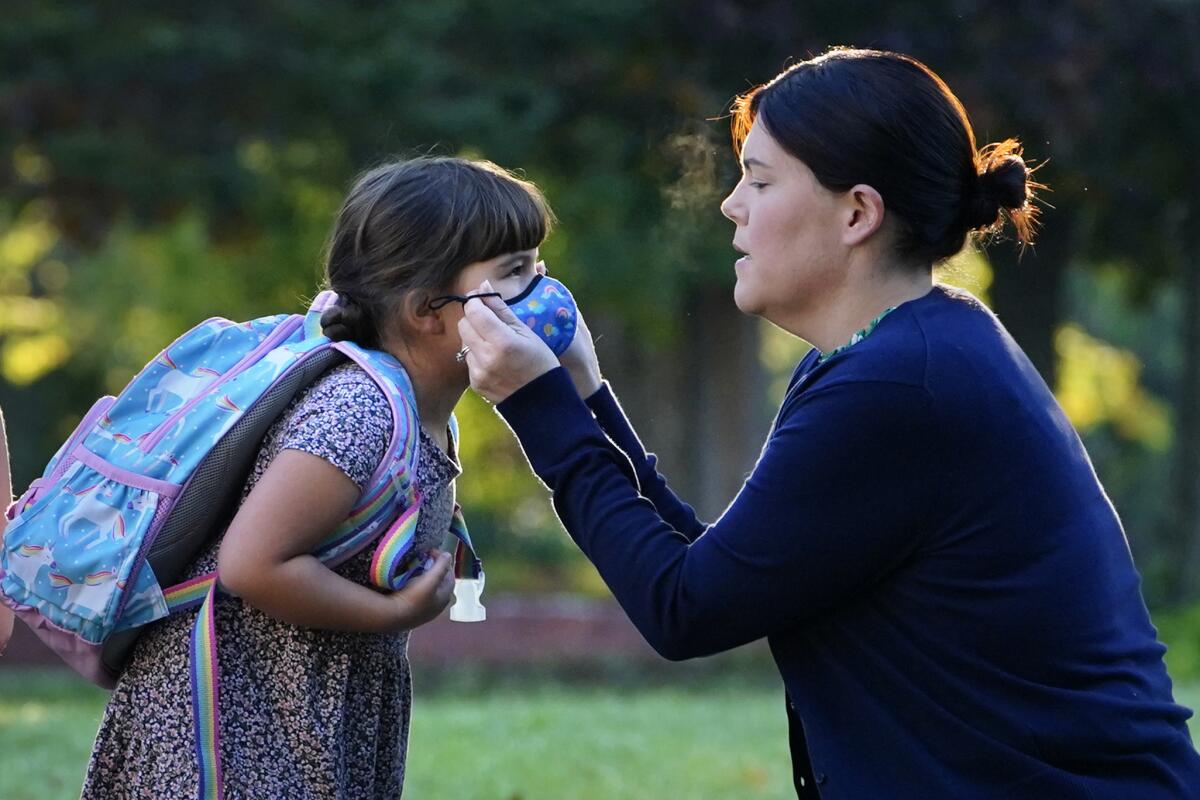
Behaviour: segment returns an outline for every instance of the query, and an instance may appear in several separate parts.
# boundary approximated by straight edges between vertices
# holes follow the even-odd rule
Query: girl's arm
[[[3,509],[0,513],[0,545],[2,545],[4,528],[8,520],[5,513],[12,500],[12,491],[9,458],[5,426],[2,412],[0,412],[0,500],[3,504]],[[13,612],[4,604],[0,602],[0,655],[4,652],[11,637],[15,618]]]
[[[396,593],[384,594],[341,577],[310,554],[330,532],[345,519],[359,495],[359,489],[345,473],[321,457],[297,450],[283,450],[270,464],[233,519],[219,548],[218,567],[222,586],[251,605],[280,620],[301,627],[366,632],[392,632],[414,628],[437,617],[451,601],[454,583],[450,553],[438,553],[435,565]]]

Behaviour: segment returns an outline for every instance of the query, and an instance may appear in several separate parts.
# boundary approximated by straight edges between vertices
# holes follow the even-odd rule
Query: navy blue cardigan
[[[552,491],[557,514],[648,642],[670,660],[702,656],[767,637],[803,733],[793,758],[812,770],[825,800],[889,798],[1144,800],[1200,798],[1200,762],[1185,725],[1190,712],[1175,701],[1120,522],[1074,429],[1027,358],[993,315],[971,295],[941,286],[890,313],[866,340],[818,365],[815,351],[799,364],[755,470],[719,520],[707,526],[670,491],[606,386],[584,404],[562,368],[543,374],[497,407],[519,438],[533,468]]]

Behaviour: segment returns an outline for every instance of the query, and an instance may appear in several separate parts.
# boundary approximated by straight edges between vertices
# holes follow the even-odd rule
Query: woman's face
[[[823,187],[804,163],[789,154],[776,142],[759,122],[754,123],[742,147],[742,178],[721,206],[722,213],[736,224],[733,247],[746,255],[735,262],[737,281],[734,293],[735,303],[742,312],[763,317],[795,333],[795,326],[787,323],[804,317],[806,311],[820,305],[845,279],[846,248],[842,245],[839,224],[845,209],[838,194]]]

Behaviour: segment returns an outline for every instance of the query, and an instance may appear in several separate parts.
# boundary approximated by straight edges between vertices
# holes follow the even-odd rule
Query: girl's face
[[[538,260],[538,248],[534,249],[505,254],[491,259],[472,263],[463,269],[449,289],[449,294],[465,297],[479,293],[481,283],[485,280],[506,300],[520,294],[539,273],[545,275],[546,265]],[[451,354],[461,347],[457,325],[464,312],[462,303],[452,302],[442,307],[438,313],[443,315],[443,330],[447,332],[445,348]],[[459,364],[461,369],[465,374],[466,364]]]
[[[722,213],[736,224],[733,247],[746,255],[736,261],[735,304],[745,313],[761,316],[788,330],[796,331],[795,320],[804,318],[808,310],[819,306],[845,279],[847,250],[842,243],[839,225],[846,210],[840,196],[822,186],[804,163],[787,153],[757,121],[752,126],[742,148],[742,178],[721,206]]]
[[[506,254],[484,261],[476,262],[465,267],[459,274],[451,291],[455,294],[465,296],[477,293],[482,282],[488,280],[495,291],[499,292],[505,300],[516,296],[524,290],[537,274],[545,274],[546,270],[544,263],[538,261],[538,248]]]

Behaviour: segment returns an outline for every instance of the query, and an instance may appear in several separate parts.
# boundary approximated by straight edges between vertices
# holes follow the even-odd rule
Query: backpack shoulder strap
[[[413,385],[402,364],[388,353],[363,348],[351,342],[338,342],[332,345],[365,370],[387,396],[393,417],[393,433],[388,448],[350,515],[321,545],[316,554],[326,564],[335,566],[378,539],[371,567],[371,579],[379,588],[397,590],[425,568],[426,554],[414,552],[414,545],[421,500],[415,477],[419,453],[419,422]],[[456,506],[449,530],[459,541],[456,551],[456,578],[479,578],[482,574],[482,565],[475,552],[460,509]],[[323,292],[314,302],[306,318],[306,335],[318,331],[320,314],[337,301],[333,292]],[[453,415],[450,421],[450,434],[457,444],[459,428]]]

